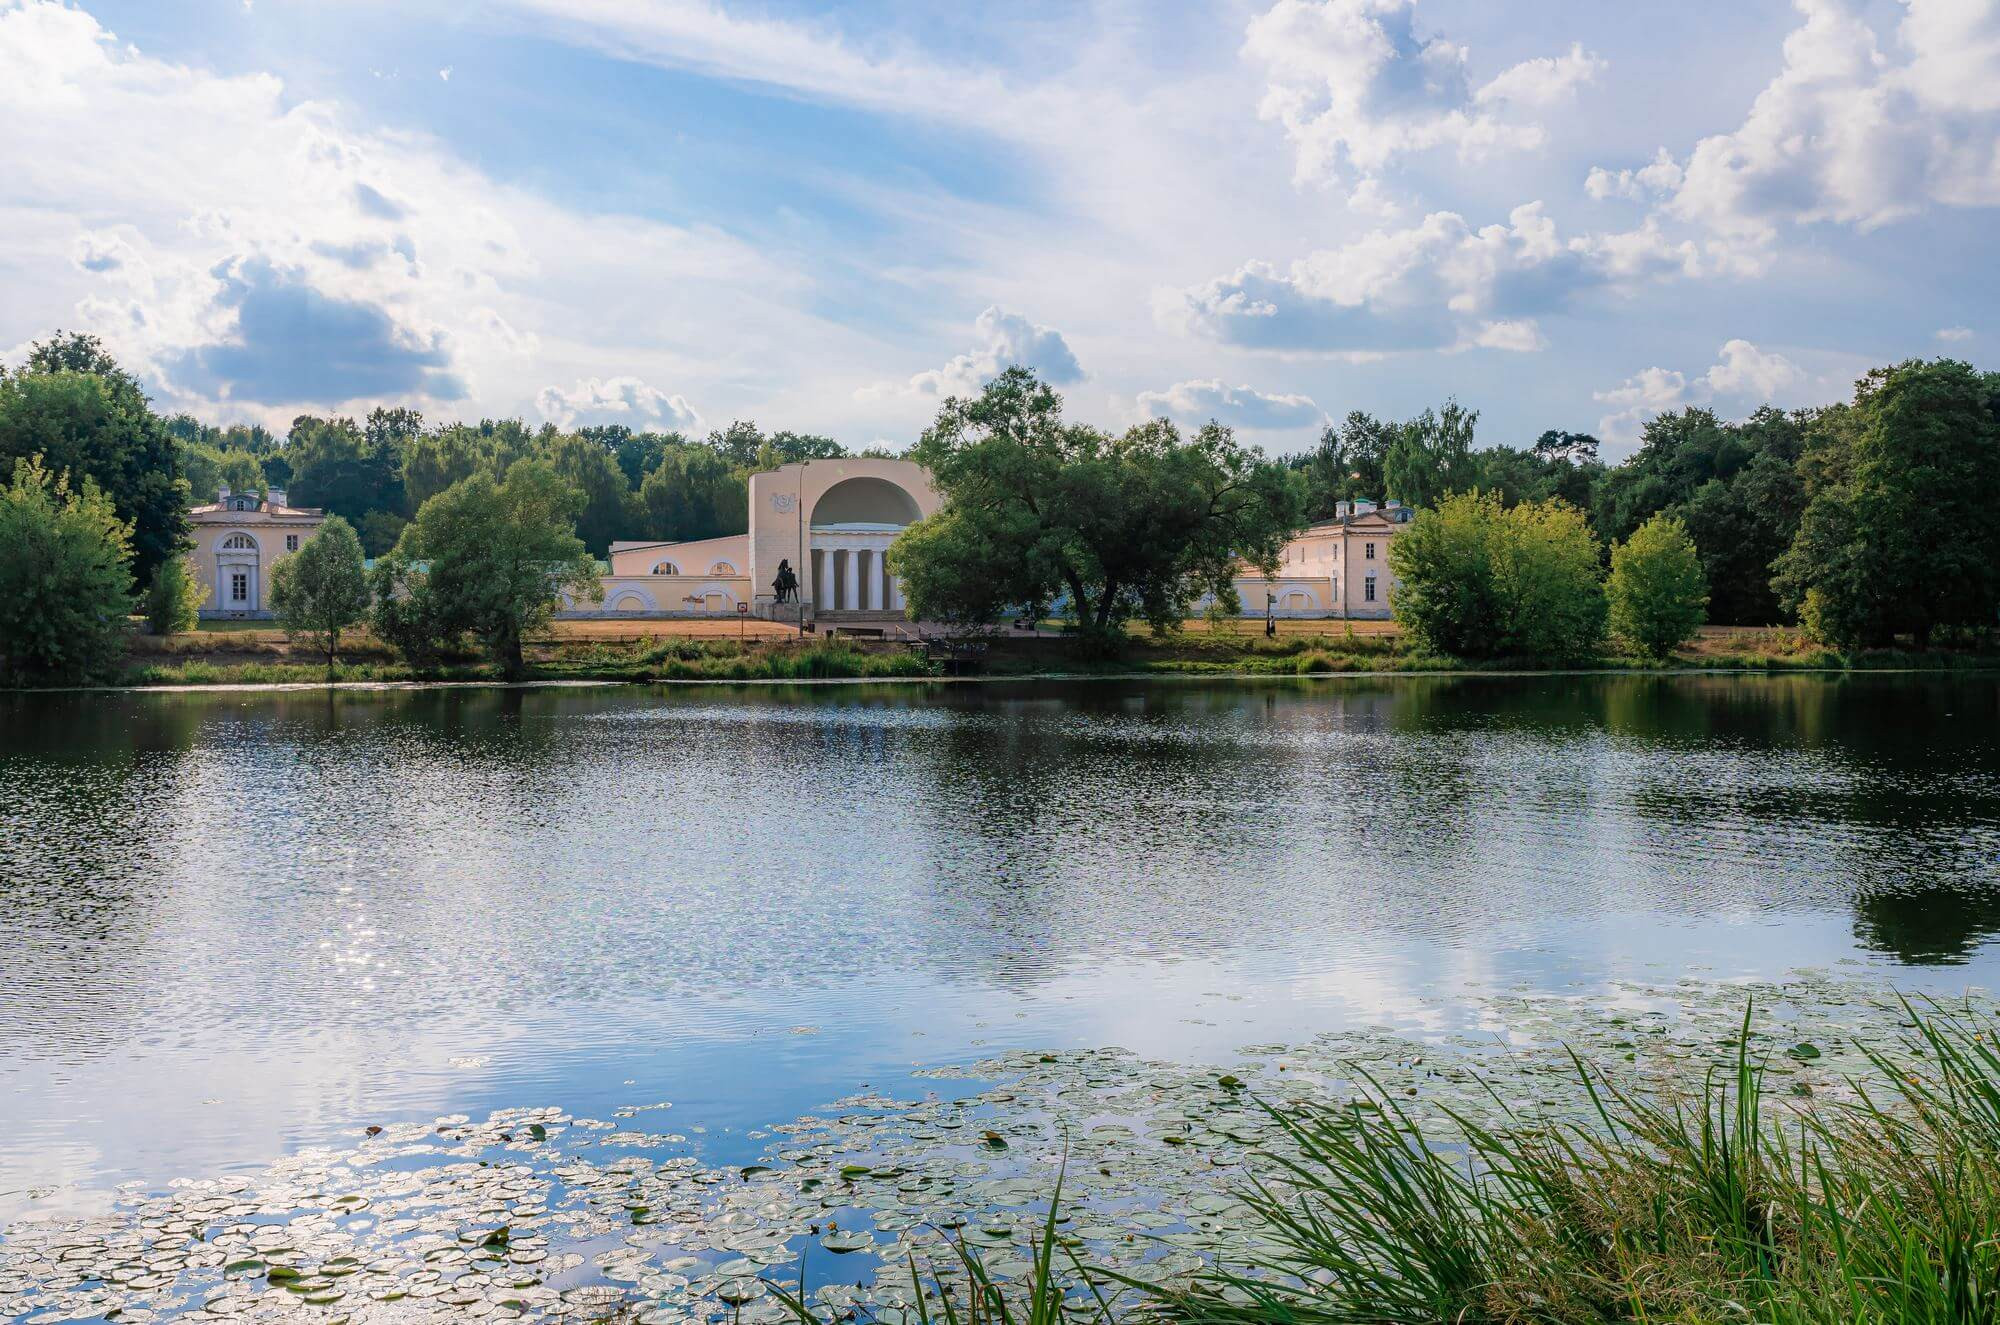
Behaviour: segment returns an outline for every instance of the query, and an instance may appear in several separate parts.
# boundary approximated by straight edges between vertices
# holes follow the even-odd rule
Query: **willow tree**
[[[1233,580],[1245,564],[1274,573],[1284,543],[1302,523],[1299,499],[1282,466],[1239,444],[1228,429],[1213,422],[1186,438],[1169,421],[1155,420],[1116,435],[1063,420],[1061,396],[1023,367],[1001,373],[977,398],[948,400],[909,456],[927,468],[945,500],[941,511],[906,530],[890,550],[890,567],[902,578],[910,612],[919,618],[983,625],[1016,613],[1042,613],[1064,600],[1083,631],[1102,647],[1116,647],[1127,622],[1139,618],[1159,631],[1177,626],[1203,594],[1234,605]]]

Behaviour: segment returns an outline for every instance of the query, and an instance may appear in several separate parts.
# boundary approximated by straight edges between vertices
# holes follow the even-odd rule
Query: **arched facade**
[[[781,560],[788,562],[798,577],[801,606],[813,615],[829,612],[896,613],[902,609],[900,583],[887,571],[886,551],[902,529],[938,511],[942,501],[922,467],[905,460],[844,458],[791,464],[750,477],[750,580],[757,607],[768,612],[774,604],[771,584]]]

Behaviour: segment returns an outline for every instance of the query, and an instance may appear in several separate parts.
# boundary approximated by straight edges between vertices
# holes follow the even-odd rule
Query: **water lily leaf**
[[[1802,1042],[1793,1046],[1788,1052],[1790,1056],[1801,1061],[1808,1061],[1821,1058],[1821,1049],[1809,1042]]]

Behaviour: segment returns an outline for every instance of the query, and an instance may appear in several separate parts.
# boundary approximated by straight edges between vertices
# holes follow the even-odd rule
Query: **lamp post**
[[[796,517],[798,529],[798,550],[801,560],[800,573],[797,577],[802,585],[811,570],[811,561],[804,534],[803,519],[805,476],[811,460],[803,460],[801,464],[800,480],[796,500]],[[797,619],[797,633],[800,640],[804,637],[803,595],[799,593],[795,598],[795,612]],[[816,581],[814,586],[816,595],[818,588]]]

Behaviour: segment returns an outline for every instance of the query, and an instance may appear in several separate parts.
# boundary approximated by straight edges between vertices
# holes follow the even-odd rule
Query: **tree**
[[[611,452],[577,435],[567,435],[556,438],[545,454],[563,480],[583,494],[584,501],[577,518],[577,532],[593,555],[605,556],[612,540],[630,535],[639,521],[640,499],[631,492]]]
[[[910,455],[930,472],[946,503],[941,511],[904,531],[888,554],[915,617],[983,624],[1020,610],[1041,611],[1065,597],[1081,628],[1101,647],[1115,647],[1133,616],[1163,630],[1179,624],[1204,592],[1234,602],[1233,580],[1243,563],[1274,572],[1283,544],[1302,522],[1298,499],[1282,467],[1239,445],[1227,429],[1211,424],[1187,440],[1168,422],[1156,419],[1116,437],[1062,420],[1060,396],[1026,369],[1012,367],[974,399],[949,398]]]
[[[454,643],[458,635],[444,619],[435,596],[430,592],[428,571],[399,548],[377,559],[368,576],[371,601],[370,628],[377,638],[396,650],[411,666],[422,669],[434,666],[445,648]]]
[[[182,477],[178,446],[135,379],[117,366],[94,336],[58,333],[53,339],[33,345],[23,369],[0,378],[0,482],[29,457],[40,455],[48,471],[68,474],[73,485],[88,479],[111,501],[120,517],[130,523],[136,573],[145,580],[162,561],[188,547],[188,488]]]
[[[301,639],[325,655],[329,672],[334,668],[341,634],[362,620],[368,611],[370,600],[360,539],[352,526],[339,516],[329,516],[297,552],[280,560],[273,570],[271,602],[274,612],[290,638]]]
[[[148,630],[158,636],[194,630],[198,623],[200,605],[208,598],[209,589],[192,574],[185,557],[173,557],[162,563],[155,571],[144,596],[143,608]]]
[[[1541,661],[1567,661],[1589,657],[1603,640],[1606,608],[1601,581],[1601,550],[1582,510],[1555,499],[1507,507],[1493,494],[1473,492],[1449,496],[1419,514],[1388,546],[1389,563],[1399,582],[1392,599],[1396,617],[1422,649],[1456,657],[1518,657]]]
[[[719,452],[706,445],[686,444],[669,448],[639,489],[638,502],[644,536],[661,541],[683,541],[744,532],[747,528],[747,483]]]
[[[401,428],[409,422],[408,411],[374,411],[366,432],[350,418],[325,419],[310,415],[297,416],[291,427],[283,456],[292,469],[288,497],[297,505],[320,507],[357,525],[376,510],[400,511],[403,507]]]
[[[0,678],[12,683],[77,682],[106,674],[122,650],[126,619],[132,606],[132,522],[121,519],[110,497],[88,476],[74,487],[68,474],[53,474],[36,454],[15,463],[10,482],[0,492],[0,658]]]
[[[1800,463],[1810,493],[1796,538],[1777,563],[1776,588],[1817,637],[1844,647],[1886,644],[1906,632],[1925,648],[1938,628],[1991,628],[2000,614],[2000,374],[1981,374],[1962,361],[1911,361],[1871,373],[1859,383],[1851,410],[1829,413]]]
[[[1473,463],[1471,447],[1479,413],[1467,410],[1450,398],[1440,410],[1429,409],[1401,426],[1389,445],[1383,461],[1384,493],[1413,507],[1431,506],[1448,493],[1462,489],[1469,480]]]
[[[1606,592],[1611,628],[1649,658],[1664,659],[1693,636],[1705,619],[1709,598],[1707,581],[1696,547],[1683,522],[1675,517],[1657,514],[1612,550]]]
[[[542,460],[516,462],[500,482],[486,472],[475,473],[424,504],[396,544],[402,564],[427,562],[423,587],[435,629],[443,635],[471,633],[511,677],[526,671],[522,647],[525,636],[547,624],[562,596],[601,598],[596,563],[573,530],[583,497]]]

